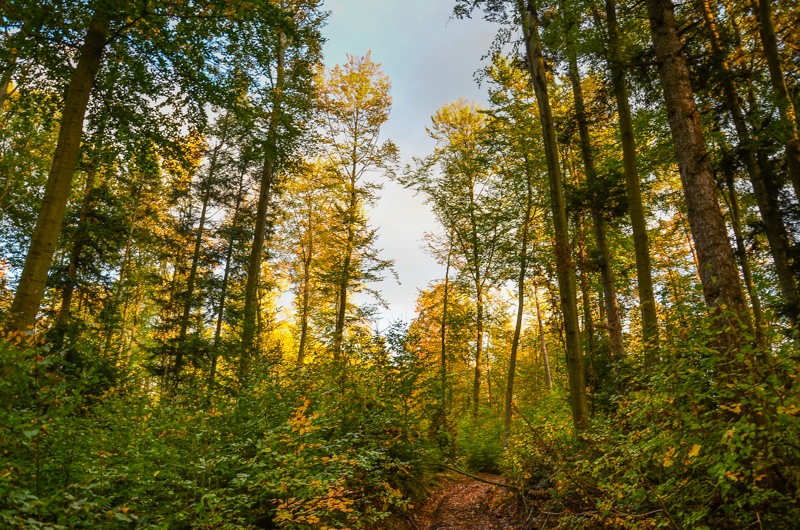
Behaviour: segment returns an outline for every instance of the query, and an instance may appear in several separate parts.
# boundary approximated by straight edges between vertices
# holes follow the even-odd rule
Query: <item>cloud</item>
[[[411,163],[413,156],[426,156],[436,146],[425,130],[432,114],[444,104],[462,97],[486,102],[486,92],[475,84],[473,75],[481,66],[481,58],[487,51],[497,28],[482,20],[451,20],[453,0],[328,0],[324,7],[332,12],[323,34],[328,40],[324,47],[326,64],[330,66],[344,62],[347,54],[365,55],[369,50],[392,81],[393,108],[389,122],[383,127],[382,136],[391,139],[398,145],[404,164]],[[444,276],[444,268],[421,249],[424,231],[439,232],[439,226],[423,198],[393,182],[386,182],[381,199],[371,214],[373,224],[380,227],[380,244],[384,250],[382,257],[395,260],[401,286],[388,279],[378,286],[392,309],[384,313],[384,319],[413,318],[417,292],[431,281]]]

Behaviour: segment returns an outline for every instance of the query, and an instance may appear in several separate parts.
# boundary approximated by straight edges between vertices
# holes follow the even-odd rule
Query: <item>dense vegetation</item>
[[[0,5],[4,31],[0,52],[0,425],[0,525],[4,528],[377,528],[401,524],[393,516],[413,508],[443,465],[502,473],[521,489],[515,500],[536,510],[526,524],[564,528],[792,528],[800,516],[800,393],[798,389],[800,119],[800,7],[786,0],[620,1],[456,0],[455,17],[484,16],[500,28],[480,80],[489,89],[489,107],[458,99],[437,111],[427,129],[437,148],[403,169],[396,145],[379,137],[391,109],[390,81],[368,54],[329,69],[322,67],[322,30],[327,14],[318,0],[81,1],[10,0]],[[378,282],[395,274],[368,219],[387,178],[422,195],[439,221],[425,241],[446,274],[419,293],[416,317],[378,333],[371,324],[383,305]]]

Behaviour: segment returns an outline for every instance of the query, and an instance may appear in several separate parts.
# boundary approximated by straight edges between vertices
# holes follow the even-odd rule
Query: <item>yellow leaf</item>
[[[285,493],[287,490],[287,484],[286,482],[282,482],[280,488],[282,493]]]
[[[160,469],[159,471],[156,471],[153,476],[154,478],[160,473]]]
[[[695,457],[699,456],[701,445],[697,444],[694,444],[688,456],[691,457]]]

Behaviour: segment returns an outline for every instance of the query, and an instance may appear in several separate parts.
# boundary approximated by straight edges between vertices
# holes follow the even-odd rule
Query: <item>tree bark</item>
[[[717,66],[720,72],[726,110],[730,114],[739,138],[738,154],[749,176],[769,244],[781,290],[786,306],[786,312],[793,328],[797,328],[800,305],[800,299],[795,276],[792,270],[790,255],[790,246],[783,217],[778,204],[777,194],[770,193],[769,185],[757,161],[752,138],[746,122],[741,102],[733,81],[733,75],[726,61],[711,8],[708,4],[709,0],[700,0],[701,8],[711,35],[711,44]]]
[[[642,323],[642,337],[645,355],[645,366],[650,366],[655,362],[658,349],[658,333],[657,310],[653,288],[651,260],[647,227],[641,193],[636,151],[636,146],[627,85],[619,51],[620,42],[616,11],[616,0],[606,0],[607,23],[609,40],[609,62],[614,93],[617,105],[619,125],[623,154],[623,165],[625,174],[629,216],[631,220],[637,275],[637,283]]]
[[[683,186],[689,221],[695,245],[706,304],[716,313],[724,306],[743,323],[751,325],[739,279],[723,216],[716,198],[716,188],[707,153],[699,116],[692,91],[688,69],[678,34],[672,0],[646,0],[653,44],[659,63],[659,70],[674,147]],[[730,329],[720,331],[719,339],[723,345],[732,347],[731,353],[740,346],[739,333]]]
[[[607,316],[607,325],[612,354],[618,360],[623,358],[625,354],[622,336],[622,329],[616,292],[616,283],[611,262],[611,257],[607,239],[606,224],[601,211],[598,198],[594,196],[598,183],[593,151],[577,64],[576,56],[572,52],[569,59],[570,67],[569,73],[573,90],[573,95],[579,131],[581,151],[587,184],[592,192],[590,209],[592,217],[595,240],[598,251],[598,264],[600,268]]]
[[[8,331],[23,332],[33,328],[44,292],[48,274],[60,232],[80,151],[83,124],[88,103],[97,73],[100,67],[108,33],[108,22],[95,14],[89,24],[78,63],[66,92],[58,139],[39,214],[18,286],[10,311],[11,318],[7,326]]]
[[[794,188],[796,196],[800,199],[800,140],[798,136],[798,131],[796,110],[792,101],[783,70],[782,62],[778,47],[778,42],[772,13],[771,0],[758,0],[755,10],[757,17],[765,55],[772,84],[781,119],[786,130],[782,139],[785,143],[785,155],[787,163],[789,176]]]
[[[552,213],[555,231],[555,252],[566,338],[566,351],[569,379],[571,408],[575,428],[579,431],[588,428],[589,418],[582,348],[578,321],[575,270],[568,239],[568,225],[564,200],[556,134],[550,104],[538,26],[538,16],[533,2],[529,0],[526,6],[523,0],[518,0],[518,6],[521,16],[529,67],[542,125],[548,171]]]
[[[256,317],[259,309],[258,298],[258,290],[266,232],[267,218],[274,175],[274,171],[277,154],[276,150],[278,118],[280,113],[285,75],[285,56],[286,46],[284,33],[279,32],[279,47],[277,59],[277,72],[272,111],[266,139],[264,164],[262,170],[254,238],[249,261],[247,279],[245,291],[244,318],[242,338],[243,346],[240,367],[240,374],[245,377],[250,371],[250,360],[254,353],[255,346],[254,342],[256,331]]]

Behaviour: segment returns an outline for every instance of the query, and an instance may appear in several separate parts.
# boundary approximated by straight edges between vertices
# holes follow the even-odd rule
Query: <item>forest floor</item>
[[[444,475],[439,485],[420,508],[413,510],[409,518],[415,530],[508,530],[521,528],[523,522],[518,518],[517,500],[513,490],[493,485],[466,477],[454,475]],[[504,483],[505,479],[499,476],[480,473],[480,477],[493,482]]]

